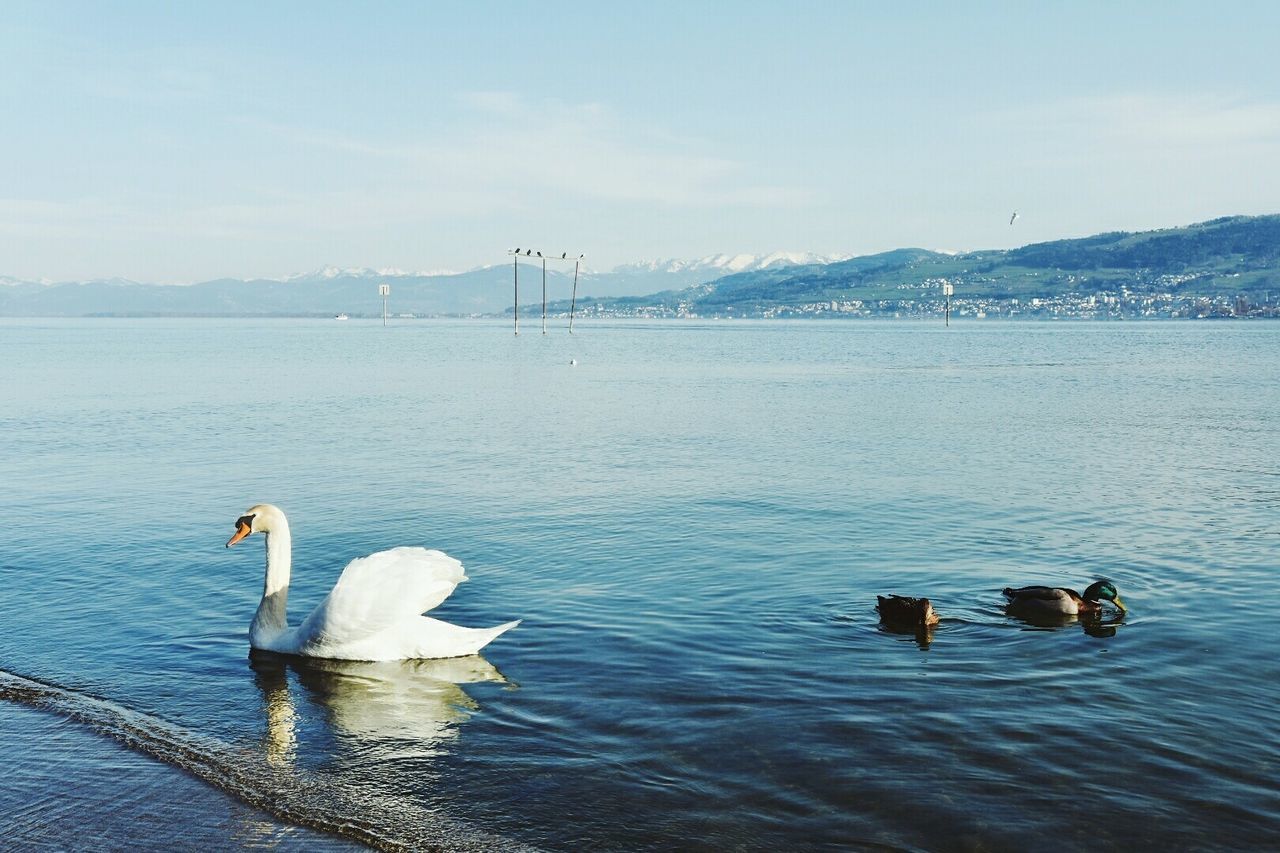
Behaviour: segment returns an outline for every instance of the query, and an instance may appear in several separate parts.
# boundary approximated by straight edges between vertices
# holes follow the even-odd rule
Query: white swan
[[[291,561],[291,538],[284,512],[271,504],[251,506],[236,522],[236,532],[226,544],[227,548],[257,531],[266,535],[266,566],[263,597],[250,627],[250,647],[278,653],[321,658],[370,661],[457,657],[475,654],[496,637],[520,623],[518,619],[486,630],[462,627],[420,615],[442,603],[466,577],[459,561],[441,552],[417,547],[398,547],[353,560],[345,568],[331,592],[298,627],[288,627],[286,613]]]

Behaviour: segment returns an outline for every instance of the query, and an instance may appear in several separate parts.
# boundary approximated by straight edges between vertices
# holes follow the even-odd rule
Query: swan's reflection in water
[[[1032,614],[1011,610],[1006,606],[1005,614],[1036,629],[1057,629],[1077,625],[1088,635],[1101,638],[1114,637],[1117,632],[1117,626],[1123,624],[1125,615],[1123,612],[1108,617],[1098,612],[1082,614],[1048,614],[1042,613]]]
[[[309,709],[302,702],[321,710],[335,738],[352,740],[357,751],[377,750],[377,742],[392,740],[420,755],[437,751],[441,744],[457,736],[457,726],[479,707],[458,685],[483,682],[507,683],[499,671],[481,656],[433,660],[375,662],[339,661],[285,656],[254,650],[249,658],[262,699],[267,724],[263,744],[269,764],[291,764],[296,760],[301,719]]]

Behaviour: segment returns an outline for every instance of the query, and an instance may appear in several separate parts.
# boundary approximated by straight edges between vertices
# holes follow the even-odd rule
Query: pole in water
[[[544,257],[542,260],[542,334],[546,335],[546,260]]]
[[[580,260],[576,260],[571,303],[571,308],[569,328],[570,335],[573,333],[574,311],[576,303],[576,286],[577,284]]]
[[[386,327],[387,311],[387,301],[390,291],[390,285],[386,284],[379,284],[379,293],[384,302],[383,319],[383,326]]]
[[[954,286],[949,283],[943,283],[943,291],[945,298],[944,321],[944,326],[949,328],[950,300],[953,293]]]
[[[513,257],[513,280],[514,286],[513,305],[514,333],[517,337],[519,333],[518,320],[518,256]]]

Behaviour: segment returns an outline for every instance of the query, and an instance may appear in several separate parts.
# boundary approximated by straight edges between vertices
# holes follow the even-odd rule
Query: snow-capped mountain
[[[511,265],[502,263],[458,273],[442,271],[410,272],[392,268],[342,268],[331,266],[278,279],[220,279],[181,286],[140,283],[117,278],[41,285],[10,279],[0,279],[0,315],[69,316],[92,314],[188,314],[231,315],[244,314],[319,315],[377,313],[382,309],[376,285],[383,282],[393,283],[391,302],[395,310],[420,314],[493,314],[509,310],[513,295]],[[765,255],[721,254],[690,260],[663,260],[621,265],[608,272],[580,271],[576,294],[579,299],[639,296],[704,284],[734,274],[800,265],[828,263],[843,257],[779,252]],[[541,262],[528,257],[519,259],[522,307],[540,300]],[[572,267],[547,270],[548,295],[552,300],[569,297],[574,292]]]
[[[677,273],[706,272],[721,275],[785,266],[817,264],[826,264],[848,259],[851,254],[825,255],[806,252],[790,252],[780,251],[767,254],[716,254],[697,259],[661,259],[617,266],[611,272],[624,274],[647,273]]]
[[[695,259],[660,259],[620,265],[605,273],[588,273],[583,284],[586,293],[599,296],[644,295],[661,291],[676,290],[709,282],[733,274],[802,265],[825,264],[847,259],[850,255],[825,255],[803,252],[775,252],[768,254],[717,254]]]
[[[375,269],[363,267],[351,268],[343,268],[327,265],[311,272],[291,274],[276,280],[287,281],[349,279],[374,278],[400,278],[409,277],[420,278],[456,275],[457,271],[444,269],[424,271],[408,271],[392,267]]]
[[[78,281],[57,281],[47,278],[43,278],[31,280],[14,278],[9,276],[0,276],[0,286],[11,287],[47,287],[64,284],[87,284],[109,286],[127,286],[139,284],[138,282],[118,277]]]

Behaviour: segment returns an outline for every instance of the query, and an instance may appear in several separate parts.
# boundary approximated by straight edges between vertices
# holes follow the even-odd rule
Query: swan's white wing
[[[416,547],[398,547],[353,560],[347,565],[333,589],[299,627],[296,641],[299,654],[321,656],[365,640],[403,621],[419,615],[441,604],[466,577],[461,563],[443,552]]]
[[[358,643],[349,645],[338,651],[339,655],[350,659],[375,661],[382,660],[453,658],[475,655],[486,645],[498,636],[519,624],[519,620],[490,628],[472,628],[454,625],[425,616],[414,616]]]

